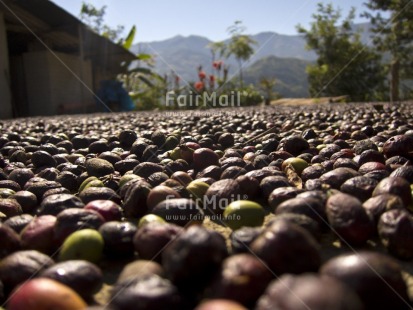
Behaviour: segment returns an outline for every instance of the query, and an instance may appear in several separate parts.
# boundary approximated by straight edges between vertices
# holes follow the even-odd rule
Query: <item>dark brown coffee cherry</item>
[[[362,206],[362,203],[356,198],[350,195],[342,193],[338,193],[331,196],[327,201],[326,206],[326,210],[328,221],[333,231],[340,239],[343,242],[355,245],[360,245],[365,243],[374,233],[374,225],[372,220]]]
[[[323,265],[320,270],[321,274],[332,277],[342,282],[355,291],[364,304],[365,309],[410,309],[407,293],[407,288],[401,272],[401,268],[397,261],[386,255],[374,252],[364,252],[345,254],[332,258]]]
[[[280,275],[286,273],[293,273],[314,272],[318,270],[321,262],[318,243],[306,229],[287,221],[278,221],[265,229],[251,245],[251,250],[268,265],[275,274]],[[306,257],[305,261],[301,257]]]
[[[359,310],[364,309],[361,301],[355,292],[338,280],[328,277],[321,277],[314,274],[306,274],[302,275],[285,275],[274,281],[268,286],[265,292],[260,298],[255,309],[260,310],[285,309],[303,310],[312,309],[322,309]]]
[[[378,232],[382,243],[390,253],[399,258],[407,260],[413,258],[413,218],[406,210],[400,209],[398,210],[391,210],[387,211],[382,214],[378,223]]]

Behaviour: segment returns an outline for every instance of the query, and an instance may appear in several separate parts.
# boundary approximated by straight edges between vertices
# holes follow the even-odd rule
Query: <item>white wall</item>
[[[27,89],[27,95],[30,115],[52,115],[57,114],[59,110],[59,106],[63,106],[67,110],[77,110],[82,113],[82,108],[89,104],[93,104],[93,95],[88,89],[93,89],[92,82],[92,70],[90,61],[85,61],[81,62],[78,56],[61,53],[52,53],[48,51],[36,51],[25,53],[23,57],[24,59],[25,74]]]
[[[6,31],[5,24],[2,11],[0,14],[0,119],[12,118],[12,109],[11,96],[9,66],[8,48]]]

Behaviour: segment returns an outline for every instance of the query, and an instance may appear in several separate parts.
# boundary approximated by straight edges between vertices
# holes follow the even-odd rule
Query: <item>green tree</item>
[[[107,5],[100,8],[97,8],[90,3],[82,2],[81,10],[79,15],[80,19],[94,31],[99,34],[110,39],[110,40],[114,41],[118,40],[121,34],[124,30],[124,26],[119,25],[115,28],[111,27],[104,23],[104,18],[106,11]]]
[[[276,79],[274,78],[268,78],[264,77],[260,79],[259,84],[259,88],[263,91],[265,100],[265,105],[270,105],[270,104],[272,100],[281,97],[278,93],[274,91],[274,87],[276,86]]]
[[[298,31],[303,34],[307,43],[307,48],[314,50],[318,56],[316,63],[308,66],[307,70],[310,87],[309,91],[312,97],[347,95],[351,101],[364,101],[373,99],[379,92],[384,79],[382,66],[380,63],[380,56],[370,49],[362,44],[360,38],[360,34],[353,31],[352,26],[355,15],[355,8],[351,10],[346,18],[342,19],[341,10],[333,8],[332,4],[325,5],[318,3],[318,13],[312,15],[314,20],[308,30],[299,25],[297,27]]]
[[[413,61],[411,55],[413,51],[413,2],[409,0],[368,0],[365,4],[370,11],[363,14],[364,16],[369,17],[373,26],[372,30],[374,33],[373,42],[378,50],[384,53],[390,53],[391,56],[387,68],[390,78],[390,99],[392,102],[400,100],[400,88],[401,80],[412,78],[411,73],[413,66]]]
[[[216,42],[212,42],[208,44],[209,49],[210,48],[212,56],[212,62],[214,62],[215,61],[217,56],[220,58],[224,56],[225,56],[227,47],[225,43],[226,42],[220,41]]]
[[[240,87],[243,88],[243,72],[242,68],[243,64],[243,61],[247,61],[253,55],[254,51],[253,45],[257,44],[252,38],[244,33],[246,29],[243,25],[241,21],[235,21],[233,25],[228,28],[228,31],[231,36],[230,41],[227,47],[227,57],[233,55],[236,59],[238,63],[239,68],[240,82]]]

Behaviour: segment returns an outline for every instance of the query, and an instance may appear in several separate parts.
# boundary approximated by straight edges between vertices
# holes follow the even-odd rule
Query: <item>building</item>
[[[100,81],[113,78],[122,71],[122,63],[132,61],[135,56],[124,48],[95,33],[79,20],[49,0],[1,0],[0,5],[0,119],[25,116],[48,115],[71,112],[86,112],[96,106],[94,95],[99,87]]]

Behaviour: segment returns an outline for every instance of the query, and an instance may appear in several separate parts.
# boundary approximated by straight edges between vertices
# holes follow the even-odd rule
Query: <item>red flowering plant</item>
[[[216,82],[219,88],[222,91],[223,86],[226,84],[228,73],[229,68],[227,64],[226,66],[222,60],[216,60],[212,62],[212,69],[215,75],[214,82]]]
[[[215,77],[214,75],[210,75],[209,78],[209,83],[210,89],[214,89],[215,85]]]
[[[198,94],[201,94],[206,91],[211,92],[213,92],[215,88],[215,76],[213,75],[209,75],[204,71],[202,66],[198,66],[198,75],[199,81],[195,82],[193,86],[193,87]]]
[[[205,86],[203,82],[202,81],[198,81],[194,83],[194,87],[197,92],[200,93],[204,90]]]
[[[228,67],[224,65],[223,61],[212,61],[212,75],[200,66],[197,69],[198,80],[182,87],[180,85],[180,78],[178,75],[174,74],[172,81],[174,82],[171,91],[166,91],[166,107],[178,109],[199,109],[234,106],[238,104],[239,99],[235,91],[227,91],[223,89],[228,71]]]
[[[205,72],[201,70],[201,72],[200,70],[198,74],[200,81],[203,81],[206,77],[206,73]]]
[[[222,67],[223,63],[223,61],[213,61],[213,64],[212,65],[215,70],[220,71]]]

